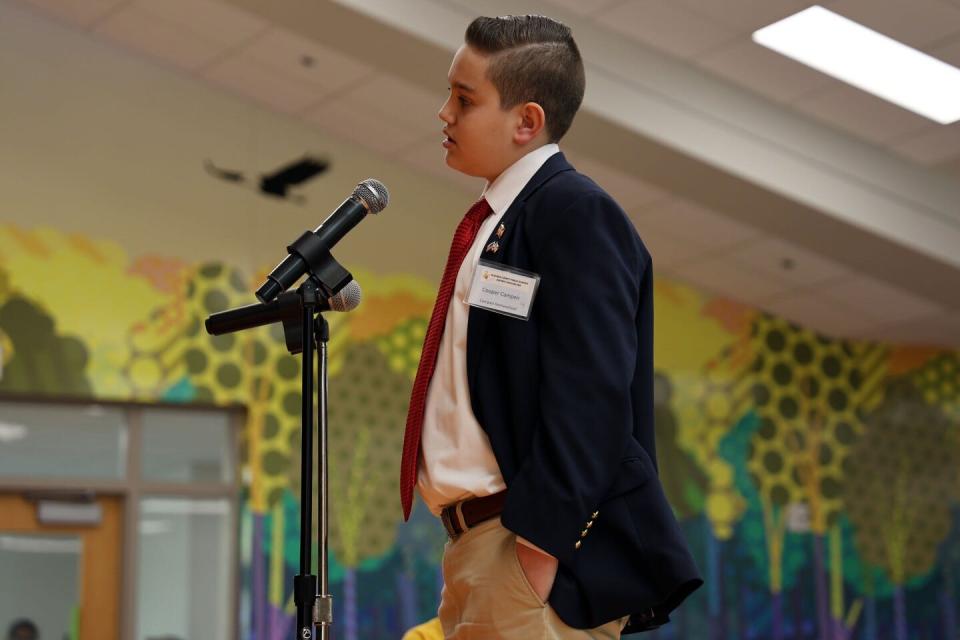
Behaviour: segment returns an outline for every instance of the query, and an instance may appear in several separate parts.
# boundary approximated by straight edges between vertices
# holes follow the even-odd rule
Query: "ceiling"
[[[448,170],[442,160],[437,112],[446,91],[445,69],[467,23],[476,13],[541,12],[571,23],[587,62],[588,92],[581,112],[563,146],[573,163],[608,189],[628,211],[654,257],[657,272],[719,295],[770,311],[828,334],[960,347],[960,124],[940,125],[827,77],[751,42],[751,31],[813,4],[796,0],[546,0],[531,2],[408,0],[273,1],[235,0],[4,0],[20,3],[130,51],[293,117],[396,161],[449,180],[474,197],[483,184]],[[819,4],[960,67],[960,0],[832,0]]]

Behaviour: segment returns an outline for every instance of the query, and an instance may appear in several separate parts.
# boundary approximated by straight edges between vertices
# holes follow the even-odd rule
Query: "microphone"
[[[276,301],[265,304],[253,304],[212,314],[205,320],[205,327],[209,335],[220,335],[282,321],[292,322],[300,319],[300,298],[295,292],[280,296]],[[351,280],[349,284],[334,296],[322,300],[317,306],[318,311],[327,311],[348,312],[358,307],[361,300],[361,289],[356,280]]]
[[[305,231],[297,241],[287,247],[289,254],[281,263],[276,266],[262,286],[256,292],[256,297],[262,302],[267,303],[273,300],[282,292],[289,288],[307,272],[322,265],[329,257],[329,250],[338,242],[369,213],[380,213],[387,205],[390,197],[387,189],[380,181],[370,178],[359,183],[350,196],[318,227],[313,231]]]
[[[341,291],[326,300],[327,308],[320,308],[320,311],[330,310],[340,312],[348,312],[357,308],[361,302],[362,294],[360,284],[355,280],[351,280]]]

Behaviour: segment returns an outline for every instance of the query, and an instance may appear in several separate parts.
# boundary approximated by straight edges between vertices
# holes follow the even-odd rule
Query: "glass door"
[[[16,638],[52,640],[119,640],[119,626],[122,538],[122,501],[115,497],[98,497],[80,509],[86,514],[85,523],[57,524],[70,521],[70,503],[56,503],[59,512],[52,516],[40,516],[41,501],[29,500],[21,494],[0,492],[0,633]],[[92,510],[99,517],[89,518]]]

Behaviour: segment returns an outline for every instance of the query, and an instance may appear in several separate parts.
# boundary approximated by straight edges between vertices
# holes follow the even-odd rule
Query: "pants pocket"
[[[544,608],[546,604],[536,592],[526,576],[520,563],[517,553],[517,545],[519,544],[516,540],[516,535],[510,535],[507,539],[508,548],[507,553],[511,560],[515,572],[525,589],[540,608]]]

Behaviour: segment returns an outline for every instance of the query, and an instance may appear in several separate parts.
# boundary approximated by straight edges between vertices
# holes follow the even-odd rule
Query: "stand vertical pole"
[[[333,622],[333,608],[332,597],[329,593],[328,568],[329,485],[328,462],[328,355],[329,325],[323,315],[317,315],[315,332],[319,358],[320,373],[317,389],[320,446],[319,451],[319,485],[318,506],[319,520],[318,541],[320,590],[318,594],[316,622],[321,640],[329,640],[330,626]]]
[[[297,637],[301,640],[313,640],[314,611],[317,591],[317,578],[312,573],[311,549],[312,545],[313,465],[313,397],[314,381],[313,377],[314,363],[314,318],[317,302],[317,289],[309,278],[300,288],[302,300],[302,406],[301,429],[301,509],[300,544],[300,574],[294,577],[294,597],[297,610]]]

